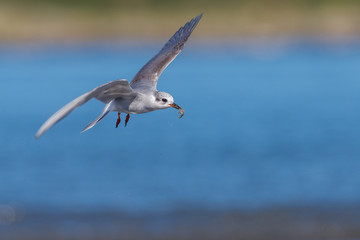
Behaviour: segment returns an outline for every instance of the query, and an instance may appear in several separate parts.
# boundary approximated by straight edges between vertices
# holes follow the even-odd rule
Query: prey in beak
[[[180,115],[179,118],[183,117],[184,113],[184,111],[181,107],[174,103],[172,104],[167,104],[170,106],[179,110]]]

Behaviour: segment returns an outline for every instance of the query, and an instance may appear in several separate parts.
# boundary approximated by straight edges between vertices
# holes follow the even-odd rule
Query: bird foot
[[[120,116],[120,112],[118,112],[118,118],[116,124],[116,128],[117,128],[121,121]]]
[[[127,114],[125,122],[125,128],[130,118],[130,114]]]

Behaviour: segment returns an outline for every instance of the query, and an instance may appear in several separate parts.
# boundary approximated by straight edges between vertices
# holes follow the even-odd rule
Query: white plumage
[[[76,108],[94,98],[106,104],[101,115],[92,122],[86,126],[82,132],[91,128],[112,111],[119,112],[119,122],[120,120],[120,113],[128,113],[126,124],[130,114],[135,114],[144,113],[156,110],[172,107],[179,109],[182,118],[183,110],[179,106],[175,104],[172,96],[165,92],[161,92],[156,89],[158,79],[163,71],[176,57],[181,51],[185,43],[200,20],[202,16],[202,14],[188,22],[175,33],[164,46],[157,55],[156,55],[142,67],[129,84],[126,79],[117,80],[104,84],[82,95],[72,101],[63,107],[50,117],[40,128],[36,134],[36,138],[38,138],[51,127],[69,114]]]

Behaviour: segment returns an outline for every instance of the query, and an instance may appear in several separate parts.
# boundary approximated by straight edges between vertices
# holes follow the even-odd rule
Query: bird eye
[[[167,102],[167,99],[163,98],[162,100],[163,102]]]

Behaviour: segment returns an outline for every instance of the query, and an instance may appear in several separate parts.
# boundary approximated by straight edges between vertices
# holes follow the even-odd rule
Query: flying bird
[[[126,113],[125,126],[127,125],[131,114],[137,114],[150,112],[156,110],[165,109],[171,107],[178,109],[180,114],[179,119],[184,115],[183,109],[178,105],[174,103],[174,99],[169,93],[163,92],[157,90],[157,83],[161,74],[168,65],[173,61],[183,48],[185,43],[200,20],[203,14],[200,15],[190,20],[173,35],[163,47],[160,52],[144,65],[135,76],[130,83],[125,79],[121,79],[106,83],[78,97],[63,107],[50,117],[39,129],[35,136],[37,139],[46,131],[73,111],[73,110],[94,98],[104,103],[105,106],[101,114],[84,128],[82,132],[87,131],[107,116],[110,112],[114,111],[118,112],[118,117],[116,123],[117,128],[121,120],[120,113]]]

